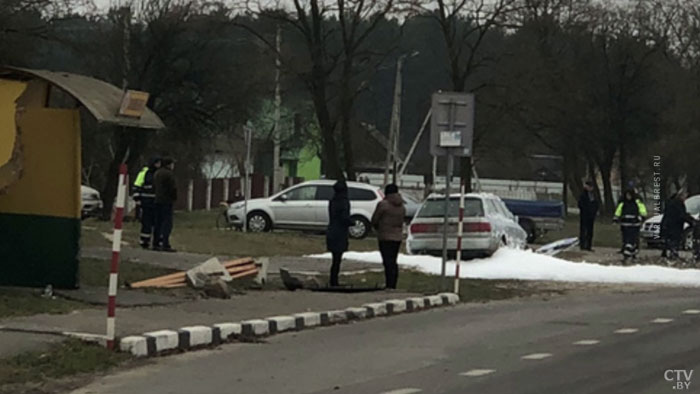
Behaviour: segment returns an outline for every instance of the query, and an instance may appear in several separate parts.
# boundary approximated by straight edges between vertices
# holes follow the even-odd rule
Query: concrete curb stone
[[[361,307],[353,307],[345,309],[320,312],[308,312],[235,322],[218,323],[211,326],[200,325],[183,327],[177,330],[162,330],[124,337],[119,340],[119,350],[140,357],[154,356],[174,351],[185,351],[208,346],[212,346],[242,338],[260,338],[284,332],[304,330],[316,327],[333,325],[382,316],[387,316],[444,306],[459,304],[459,295],[452,293],[442,293],[437,295],[404,299],[396,299],[366,304]]]
[[[260,319],[254,319],[241,322],[242,327],[242,331],[241,335],[245,337],[252,337],[265,336],[269,334],[269,325],[268,321]]]
[[[270,335],[274,335],[274,334],[293,330],[297,329],[296,320],[293,316],[277,316],[266,319],[269,324],[269,331]]]
[[[371,318],[374,317],[383,316],[388,314],[387,307],[387,302],[380,302],[378,303],[369,303],[362,306],[367,309],[367,317]]]

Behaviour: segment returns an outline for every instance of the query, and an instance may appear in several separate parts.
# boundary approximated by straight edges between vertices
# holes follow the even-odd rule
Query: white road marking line
[[[631,334],[635,333],[639,331],[637,328],[623,328],[615,331],[614,332],[614,333],[619,334]]]
[[[460,376],[473,377],[477,377],[487,375],[495,372],[495,370],[491,369],[474,369],[469,371],[461,373],[460,372]]]
[[[573,343],[573,345],[582,346],[589,346],[599,344],[600,342],[599,340],[591,339],[587,339],[585,340],[581,340]]]
[[[399,389],[391,391],[389,391],[381,393],[382,394],[410,394],[419,393],[423,391],[421,389],[413,388],[402,388],[404,389]]]
[[[540,360],[551,357],[553,355],[550,353],[536,353],[527,355],[521,357],[521,359],[526,360]]]
[[[700,314],[700,310],[694,309],[689,309],[684,311],[683,310],[682,314],[693,315]]]
[[[651,321],[651,323],[658,324],[664,324],[672,322],[675,319],[669,318],[656,318],[656,319]]]

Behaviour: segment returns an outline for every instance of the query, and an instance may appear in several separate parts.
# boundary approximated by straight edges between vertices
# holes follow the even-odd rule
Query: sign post
[[[459,206],[459,210],[457,230],[457,245],[456,256],[455,269],[454,292],[455,294],[459,294],[460,282],[460,274],[462,250],[463,225],[465,197],[465,185],[462,179],[460,190]]]
[[[119,168],[119,173],[115,209],[114,226],[112,248],[112,257],[110,267],[108,294],[108,304],[106,334],[106,345],[109,350],[113,350],[115,345],[115,321],[116,299],[118,283],[118,273],[122,235],[122,229],[125,205],[127,193],[126,191],[127,179],[127,168],[126,164],[121,164]]]
[[[244,166],[244,211],[244,216],[242,221],[243,225],[243,232],[247,232],[248,222],[248,202],[250,198],[250,165],[251,167],[250,158],[251,153],[252,133],[252,129],[249,124],[244,127],[244,137],[246,148],[246,156]]]
[[[463,157],[470,157],[472,153],[475,99],[473,94],[457,92],[437,92],[432,95],[431,140],[431,155],[436,156],[445,156],[447,164],[444,200],[443,243],[441,275],[441,288],[446,289],[446,269],[448,258],[448,236],[450,221],[451,182],[454,156]],[[461,249],[456,252],[461,258]],[[461,224],[461,217],[457,222]]]

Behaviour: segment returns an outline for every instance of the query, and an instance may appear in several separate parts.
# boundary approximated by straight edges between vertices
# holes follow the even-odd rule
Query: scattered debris
[[[315,275],[310,277],[307,272],[293,272],[284,268],[280,268],[280,276],[284,285],[288,290],[293,291],[300,289],[304,289],[314,291],[348,293],[374,291],[383,290],[384,288],[379,286],[369,287],[360,287],[352,285],[328,286],[322,286]],[[297,275],[307,275],[302,281]],[[367,272],[367,270],[357,271],[362,273]]]
[[[233,279],[227,270],[217,258],[212,258],[200,265],[187,271],[186,274],[187,283],[192,287],[196,289],[203,289],[210,277],[216,277],[225,282],[229,282]]]
[[[55,299],[52,285],[50,284],[48,284],[45,288],[42,294],[42,297],[45,298]]]
[[[221,278],[216,278],[212,277],[208,278],[204,284],[203,289],[204,294],[208,297],[216,298],[227,299],[231,298],[231,290],[226,281]]]
[[[131,288],[143,288],[147,287],[166,288],[179,288],[187,286],[188,282],[188,277],[187,272],[183,271],[171,274],[140,281],[133,283],[127,285]],[[253,258],[247,257],[226,262],[220,265],[224,267],[226,273],[231,280],[241,278],[255,276],[259,274],[259,270]],[[212,277],[222,279],[220,271]],[[207,275],[207,278],[211,278],[212,276]]]
[[[534,251],[537,253],[546,254],[544,255],[554,256],[562,252],[569,250],[574,247],[578,245],[579,241],[578,238],[573,237],[571,238],[561,239],[542,246]]]

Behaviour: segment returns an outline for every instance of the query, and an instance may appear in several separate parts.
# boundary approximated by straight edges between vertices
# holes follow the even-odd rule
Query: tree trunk
[[[596,201],[602,201],[601,191],[600,190],[595,172],[595,166],[593,161],[589,160],[588,163],[589,179],[593,182],[595,198],[598,200]]]
[[[352,62],[351,64],[352,55],[346,55],[349,60],[343,63],[341,96],[340,101],[340,129],[343,146],[345,170],[348,179],[352,181],[356,181],[355,167],[351,132],[350,127],[350,121],[352,113],[353,100],[351,96],[350,85]]]
[[[622,188],[625,189],[629,187],[628,185],[629,179],[626,168],[627,166],[627,158],[625,145],[623,140],[619,146],[619,161],[620,183]]]
[[[339,164],[337,152],[337,148],[335,142],[335,128],[331,121],[324,94],[315,94],[314,101],[322,137],[322,148],[324,167],[324,175],[330,179],[344,179],[343,173]]]
[[[349,119],[343,116],[341,123],[341,133],[343,142],[344,156],[345,170],[348,180],[352,181],[356,181],[356,174],[354,166],[354,158],[352,146],[352,139],[350,131],[349,123]]]
[[[136,174],[134,167],[137,163],[146,145],[147,138],[143,130],[137,130],[123,129],[119,128],[114,131],[114,137],[116,144],[115,155],[107,170],[105,178],[106,182],[101,193],[103,203],[102,220],[111,220],[112,212],[117,192],[117,187],[119,172],[119,167],[121,163],[126,162],[128,168],[131,173]],[[127,187],[127,195],[129,194],[130,184]],[[129,183],[134,179],[129,177]]]
[[[468,193],[472,192],[472,162],[471,157],[461,157],[460,160],[460,175],[461,179],[465,186],[465,192]]]
[[[613,197],[611,179],[611,175],[612,165],[600,165],[599,163],[599,167],[603,184],[604,194],[604,209],[601,213],[606,216],[610,216],[614,213],[615,207],[615,203]]]

